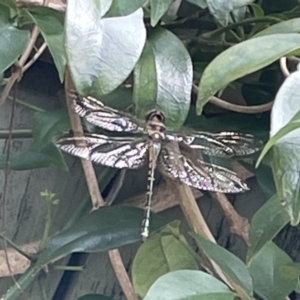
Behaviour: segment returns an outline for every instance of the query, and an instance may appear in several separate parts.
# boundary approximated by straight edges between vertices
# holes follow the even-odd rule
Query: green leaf
[[[221,269],[225,275],[231,282],[235,282],[239,287],[239,296],[244,297],[247,299],[251,298],[253,293],[252,280],[248,271],[244,263],[237,257],[222,247],[218,245],[207,240],[201,236],[194,233],[190,233],[192,237],[196,240],[199,245],[201,245],[203,251],[205,255],[215,262]]]
[[[123,86],[119,86],[117,89],[110,93],[101,97],[101,101],[105,104],[118,110],[125,110],[130,106],[132,106],[132,90]],[[122,99],[122,101],[119,100]]]
[[[257,161],[256,168],[260,163],[263,158],[272,146],[273,147],[277,143],[296,143],[300,144],[299,134],[299,130],[293,131],[300,127],[300,105],[298,100],[300,96],[300,90],[299,86],[300,82],[300,71],[296,71],[289,76],[284,82],[280,88],[276,96],[272,110],[271,115],[271,137],[263,149]]]
[[[113,0],[112,4],[109,10],[106,15],[106,17],[108,17],[123,16],[128,15],[134,12],[138,9],[142,7],[147,1],[148,0],[129,0],[131,1],[125,0]]]
[[[249,246],[247,254],[247,262],[248,264],[258,252],[270,241],[275,237],[278,233],[289,221],[289,216],[283,208],[277,196],[275,195],[270,199],[256,212],[251,221],[249,241],[250,246]]]
[[[68,168],[61,153],[53,143],[47,143],[49,144],[38,145],[34,145],[29,149],[23,152],[17,153],[11,153],[10,155],[9,168],[12,170],[27,170],[46,167],[52,166],[56,166],[61,168],[67,171]],[[0,169],[4,169],[6,162],[6,155],[0,155]]]
[[[78,298],[77,300],[114,300],[113,298],[98,294],[87,294],[85,295],[84,295]]]
[[[300,223],[300,195],[299,191],[300,177],[300,145],[286,142],[277,144],[273,148],[272,167],[277,190],[277,193],[282,205],[287,212],[290,218],[291,224],[294,226]]]
[[[300,34],[291,33],[289,34],[277,34],[259,37],[243,42],[232,47],[223,52],[214,59],[205,70],[200,82],[197,103],[197,113],[201,114],[203,107],[212,95],[221,90],[234,80],[258,70],[270,64],[285,55],[300,48]]]
[[[261,6],[255,3],[251,3],[250,5],[253,12],[253,17],[263,17],[265,15],[264,12],[264,11]]]
[[[283,127],[273,136],[271,137],[263,149],[256,163],[256,167],[258,167],[261,162],[263,158],[267,153],[270,149],[270,148],[274,146],[278,141],[289,133],[299,128],[300,126],[300,109],[289,122]]]
[[[40,253],[37,262],[38,265],[44,265],[57,258],[75,252],[87,252],[89,253],[106,251],[136,242],[141,241],[141,237],[140,228],[143,216],[143,210],[134,207],[118,206],[104,207],[92,212],[86,214],[72,226],[66,229],[50,239]],[[169,221],[154,214],[151,217],[151,231],[160,228]]]
[[[256,178],[260,186],[267,198],[268,199],[272,197],[276,194],[276,188],[271,167],[269,165],[263,164],[260,165],[259,168],[256,168],[251,164],[244,161],[239,161],[239,163],[252,173],[256,175]]]
[[[166,12],[170,6],[174,1],[175,0],[163,0],[165,1],[157,0],[150,0],[151,8],[151,26],[156,26],[158,22],[161,18]]]
[[[16,10],[17,8],[15,0],[0,0],[0,4],[8,7],[12,9]]]
[[[0,74],[4,72],[7,68],[17,61],[18,57],[21,55],[27,44],[29,39],[30,33],[28,30],[21,30],[15,27],[13,23],[10,22],[10,13],[9,8],[3,5],[0,5],[0,41],[1,39],[0,48],[0,58],[1,56],[0,65]]]
[[[63,82],[64,80],[64,74],[66,63],[66,58],[64,46],[64,15],[63,13],[48,7],[37,7],[26,10],[27,14],[31,17],[32,21],[36,24],[40,31],[50,51],[59,74],[60,81]]]
[[[150,31],[147,43],[141,57],[134,70],[134,84],[133,97],[136,107],[136,113],[140,118],[144,118],[147,112],[155,108],[162,110],[166,116],[167,120],[167,125],[174,128],[180,128],[187,116],[189,110],[192,84],[192,63],[188,52],[182,43],[173,33],[161,28],[157,28]]]
[[[66,109],[62,109],[62,110],[42,112],[35,112],[33,120],[33,135],[35,142],[42,144],[45,143],[52,142],[54,137],[59,134],[70,129],[70,123],[68,113]]]
[[[289,273],[283,271],[283,267],[288,264],[293,263],[290,257],[273,243],[269,241],[262,249],[253,259],[251,262],[249,269],[253,279],[253,283],[255,291],[264,299],[281,300],[287,295],[294,290],[297,285],[298,280],[297,277],[291,278]]]
[[[68,6],[66,18],[66,49],[69,65],[75,85],[79,93],[83,95],[91,95],[98,96],[106,94],[112,91],[126,79],[133,69],[141,54],[146,38],[146,33],[143,18],[143,12],[141,8],[132,14],[124,17],[106,18],[101,18],[106,11],[107,7],[99,9],[96,1],[76,0],[68,1]]]
[[[300,18],[296,18],[280,22],[269,27],[261,31],[252,37],[254,38],[255,37],[267,35],[285,33],[287,34],[292,33],[299,33],[300,31]]]
[[[206,0],[210,13],[217,19],[222,26],[227,26],[229,20],[230,14],[234,9],[240,8],[249,4],[255,0],[233,0],[229,1],[225,0]]]
[[[179,226],[179,222],[173,222],[173,226],[170,224],[160,232],[151,236],[139,249],[134,259],[132,267],[132,277],[135,291],[142,297],[144,297],[150,287],[160,276],[172,271],[182,269],[191,269],[198,270],[198,263],[192,249],[190,248],[183,235],[180,234],[178,226]]]
[[[226,285],[209,274],[200,271],[190,270],[178,270],[166,274],[159,278],[152,286],[143,300],[192,300],[190,299],[199,300],[233,300],[236,294],[231,291]]]

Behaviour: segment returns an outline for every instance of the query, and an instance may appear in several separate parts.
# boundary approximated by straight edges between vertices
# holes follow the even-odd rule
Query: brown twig
[[[219,98],[214,96],[210,96],[209,101],[210,103],[222,108],[232,111],[241,113],[250,114],[262,113],[263,112],[268,111],[272,108],[274,101],[269,102],[265,104],[260,105],[248,106],[243,106],[230,103]],[[193,85],[193,90],[197,95],[198,91],[198,87],[194,84]]]
[[[225,216],[225,217],[229,224],[230,230],[233,234],[236,234],[240,236],[248,246],[249,238],[249,233],[250,225],[248,219],[243,217],[238,214],[232,205],[224,194],[215,192],[210,192],[210,194],[215,201],[222,210]]]
[[[81,159],[81,161],[85,176],[91,198],[92,204],[92,210],[96,210],[101,206],[105,206],[105,202],[102,197],[99,190],[98,184],[92,163],[90,160]],[[73,105],[73,100],[69,92],[70,90],[74,90],[73,82],[68,68],[66,68],[65,83],[65,91],[67,106],[71,124],[72,129],[74,133],[74,136],[81,137],[84,135],[83,130],[81,123],[80,117],[74,112]],[[82,142],[79,146],[86,146]]]
[[[123,263],[118,249],[114,249],[109,251],[109,256],[115,272],[120,284],[127,299],[132,300],[137,300],[133,287],[129,279]],[[93,206],[93,209],[97,209],[101,206],[106,205],[100,193],[95,173],[91,161],[87,160],[81,159],[82,164]],[[70,118],[72,129],[75,136],[83,136],[83,131],[80,119],[78,115],[74,112],[73,107],[73,102],[69,92],[70,90],[74,89],[74,86],[69,69],[67,66],[65,77],[65,90],[67,102],[67,106]]]
[[[115,250],[111,250],[108,252],[109,256],[111,262],[116,275],[123,291],[126,296],[127,299],[132,300],[137,300],[138,298],[132,286],[132,284],[124,266],[120,253],[118,249],[113,249]]]
[[[7,83],[4,89],[0,98],[0,106],[5,102],[12,88],[16,81],[20,80],[22,76],[22,69],[28,58],[31,52],[34,47],[36,41],[39,34],[39,30],[37,26],[34,26],[28,43],[21,57],[17,63],[15,64],[16,68],[16,69],[12,74]]]
[[[41,55],[47,47],[47,44],[44,42],[40,48],[39,48],[35,54],[26,65],[22,68],[22,72],[24,73]]]
[[[181,183],[173,182],[169,180],[170,184],[175,191],[178,196],[180,206],[183,213],[188,223],[190,228],[195,232],[201,235],[216,244],[216,242],[202,215],[191,190],[191,188]],[[207,271],[212,272],[218,275],[229,287],[234,288],[234,285],[231,284],[217,264],[204,254],[201,248],[201,245],[198,245],[200,250],[203,261],[203,266]]]

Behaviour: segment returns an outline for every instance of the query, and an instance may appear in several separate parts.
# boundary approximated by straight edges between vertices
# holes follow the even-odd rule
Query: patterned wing
[[[134,139],[136,138],[125,138],[109,137],[97,134],[87,134],[82,137],[77,137],[66,135],[58,139],[56,142],[57,147],[69,154],[95,162],[95,163],[110,167],[124,169],[122,168],[135,169],[141,167],[145,162],[146,153],[148,148],[147,138]]]
[[[206,155],[220,157],[224,157],[241,156],[253,154],[261,149],[263,145],[262,141],[255,139],[253,135],[249,134],[244,134],[233,132],[210,133],[206,132],[197,132],[197,133],[184,136],[177,135],[178,142],[181,142],[187,145],[191,148],[197,150]],[[172,139],[171,135],[167,135],[168,139]]]
[[[144,128],[141,126],[140,122],[134,119],[134,118],[116,110],[106,106],[100,101],[92,97],[81,97],[78,93],[73,91],[72,94],[75,112],[80,116],[84,118],[89,122],[93,124],[106,130],[112,131],[123,132],[130,132],[135,133],[140,132],[144,132]]]
[[[200,190],[213,191],[225,193],[237,193],[249,190],[247,184],[240,179],[237,174],[225,168],[215,165],[208,164],[198,159],[196,161],[185,156],[180,153],[174,153],[172,147],[172,151],[165,147],[161,151],[159,159],[159,167],[162,173],[171,178],[179,180],[189,186],[192,186]]]

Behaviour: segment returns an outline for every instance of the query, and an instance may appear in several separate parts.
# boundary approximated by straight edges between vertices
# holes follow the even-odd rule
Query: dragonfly
[[[90,123],[107,131],[122,133],[122,136],[112,136],[95,133],[85,133],[84,136],[76,137],[69,133],[62,136],[56,142],[57,147],[70,155],[89,160],[100,165],[121,169],[139,169],[148,162],[147,194],[144,217],[142,222],[141,231],[142,239],[146,240],[149,235],[150,216],[154,182],[154,173],[157,167],[164,176],[201,190],[228,193],[239,193],[249,190],[247,184],[234,172],[221,166],[203,161],[203,155],[219,157],[229,157],[250,155],[262,149],[262,142],[250,134],[231,132],[210,133],[202,131],[194,132],[177,132],[167,129],[165,123],[165,116],[162,111],[155,109],[147,113],[144,123],[130,115],[107,106],[97,99],[89,96],[85,97],[79,95],[76,91],[72,91],[73,106],[76,113]]]

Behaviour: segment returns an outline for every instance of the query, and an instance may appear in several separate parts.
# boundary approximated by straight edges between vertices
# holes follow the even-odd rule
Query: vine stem
[[[89,160],[81,159],[81,161],[85,176],[92,202],[92,210],[95,210],[102,206],[106,205],[100,193],[97,180],[96,175],[93,168],[92,162]],[[75,136],[80,137],[84,136],[83,129],[81,123],[80,117],[74,112],[73,105],[73,100],[69,92],[70,90],[74,89],[74,86],[68,66],[66,69],[65,82],[65,90],[67,106],[69,114],[71,125],[73,131]],[[82,143],[80,143],[80,146],[86,146]]]
[[[34,47],[36,41],[39,34],[39,30],[36,24],[33,28],[29,41],[22,55],[19,60],[15,65],[16,65],[16,69],[12,74],[7,83],[4,89],[0,98],[0,106],[4,103],[9,95],[10,92],[16,81],[20,80],[22,76],[23,72],[23,67],[27,60],[31,52]]]
[[[282,21],[281,19],[271,16],[263,16],[265,17],[250,18],[242,20],[242,21],[230,24],[228,26],[219,28],[213,31],[202,34],[199,38],[202,39],[211,39],[221,35],[222,34],[231,30],[239,27],[245,25],[255,23],[265,23],[272,22],[274,23]]]
[[[287,66],[287,59],[286,57],[282,57],[281,59],[280,57],[280,68],[285,77],[287,77],[291,74],[290,73]]]
[[[233,104],[214,96],[210,96],[209,101],[210,103],[222,108],[232,111],[241,113],[250,114],[262,113],[263,112],[268,111],[272,108],[274,101],[271,101],[265,104],[250,106],[245,106]],[[193,85],[193,90],[197,95],[198,93],[198,88],[194,83]]]
[[[120,253],[118,249],[114,249],[107,252],[115,273],[125,295],[128,300],[137,300],[137,296],[134,291],[131,281],[130,281],[121,257]],[[92,201],[93,209],[97,209],[101,206],[106,205],[100,193],[97,180],[96,175],[93,168],[92,162],[88,160],[81,159],[82,164],[89,191]],[[74,89],[74,86],[68,66],[67,65],[65,76],[65,90],[67,102],[67,106],[70,118],[72,129],[75,136],[83,136],[83,131],[80,119],[78,115],[74,112],[73,107],[73,100],[69,92],[70,90]],[[85,144],[80,143],[81,147]]]
[[[204,237],[210,241],[216,243],[215,239],[212,234],[206,223],[204,218],[198,206],[190,187],[183,184],[166,179],[166,180],[173,190],[176,190],[177,192],[180,207],[191,229],[198,234]],[[216,274],[231,288],[235,290],[235,284],[230,282],[217,264],[205,255],[202,250],[200,243],[199,245],[199,249],[201,253],[201,257],[203,260],[203,266],[207,271],[212,272],[212,271]]]
[[[108,250],[108,254],[115,273],[117,277],[123,291],[126,296],[127,299],[132,300],[136,300],[138,299],[136,294],[134,291],[133,287],[122,260],[120,253],[118,249],[114,249],[109,251]]]

